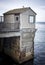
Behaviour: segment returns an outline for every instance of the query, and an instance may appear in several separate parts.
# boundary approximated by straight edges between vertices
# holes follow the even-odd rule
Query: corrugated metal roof
[[[11,10],[4,13],[4,15],[7,14],[12,14],[17,13],[21,13],[30,9],[34,12],[33,13],[37,14],[29,7],[24,8],[26,7],[23,8],[20,8]]]

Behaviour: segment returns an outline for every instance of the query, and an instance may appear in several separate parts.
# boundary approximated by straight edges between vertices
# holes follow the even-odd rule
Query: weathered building
[[[10,56],[15,60],[15,59],[20,63],[32,58],[33,58],[34,52],[34,43],[35,29],[36,31],[35,26],[35,21],[36,13],[29,7],[25,8],[14,9],[9,11],[5,13],[4,14],[4,22],[0,23],[0,41],[1,45],[0,49],[4,51],[4,52]]]

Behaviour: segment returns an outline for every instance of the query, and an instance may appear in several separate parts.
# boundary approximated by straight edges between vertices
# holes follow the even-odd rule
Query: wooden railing
[[[0,32],[6,32],[15,31],[19,31],[20,27],[20,23],[7,23],[1,22],[0,25]]]

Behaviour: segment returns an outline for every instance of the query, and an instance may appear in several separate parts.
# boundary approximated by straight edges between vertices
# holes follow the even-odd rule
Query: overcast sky
[[[0,0],[0,15],[1,15],[5,12],[11,9],[18,8],[23,6],[26,7],[30,7],[37,13],[36,20],[38,22],[42,22],[40,21],[44,22],[43,21],[45,22],[45,0]]]

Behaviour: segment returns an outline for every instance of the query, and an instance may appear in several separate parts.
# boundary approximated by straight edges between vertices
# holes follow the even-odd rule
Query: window
[[[18,17],[16,17],[16,21],[18,21]]]
[[[29,19],[31,24],[32,23],[34,22],[34,16],[30,16]]]

